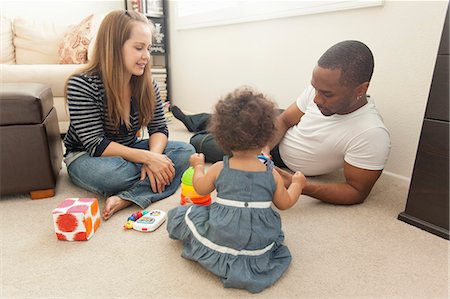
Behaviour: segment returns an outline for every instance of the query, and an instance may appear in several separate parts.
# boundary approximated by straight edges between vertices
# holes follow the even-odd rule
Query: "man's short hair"
[[[341,69],[341,75],[340,82],[343,84],[355,85],[355,86],[365,82],[370,82],[373,73],[374,65],[374,61],[372,52],[364,43],[352,40],[343,41],[336,44],[327,50],[318,60],[318,66],[328,69]]]

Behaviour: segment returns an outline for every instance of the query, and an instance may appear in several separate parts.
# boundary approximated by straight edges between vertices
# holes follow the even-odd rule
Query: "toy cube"
[[[67,198],[58,205],[52,212],[53,216],[55,231],[58,240],[73,241],[86,241],[90,239],[98,228],[100,224],[100,216],[98,202],[97,198]]]

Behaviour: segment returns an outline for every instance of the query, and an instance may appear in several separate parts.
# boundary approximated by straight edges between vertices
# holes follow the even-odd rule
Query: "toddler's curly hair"
[[[208,130],[215,136],[217,143],[225,152],[230,153],[231,151],[261,148],[267,144],[275,132],[275,104],[261,93],[258,92],[249,87],[244,86],[239,88],[228,94],[224,98],[219,100],[215,106],[213,114],[208,125]]]

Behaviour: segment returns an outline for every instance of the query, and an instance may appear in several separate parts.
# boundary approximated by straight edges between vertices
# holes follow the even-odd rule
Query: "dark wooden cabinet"
[[[398,218],[403,221],[449,240],[449,119],[449,16],[448,8],[437,57],[425,115],[424,119],[407,201],[405,211],[399,214]]]
[[[438,54],[434,71],[433,79],[430,91],[425,115],[425,119],[430,119],[441,120],[449,122],[449,56],[448,54]]]

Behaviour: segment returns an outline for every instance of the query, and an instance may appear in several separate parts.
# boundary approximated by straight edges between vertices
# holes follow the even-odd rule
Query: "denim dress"
[[[224,167],[215,183],[217,194],[216,200],[209,206],[194,205],[188,206],[180,206],[169,211],[167,229],[172,239],[182,240],[184,245],[182,254],[184,258],[199,262],[203,267],[220,277],[225,287],[245,289],[253,293],[259,292],[275,283],[287,269],[291,261],[291,255],[288,248],[283,244],[284,236],[281,227],[281,220],[279,214],[270,207],[275,189],[275,181],[272,173],[273,163],[269,161],[266,171],[256,172],[245,171],[229,168],[228,155],[223,158]]]

